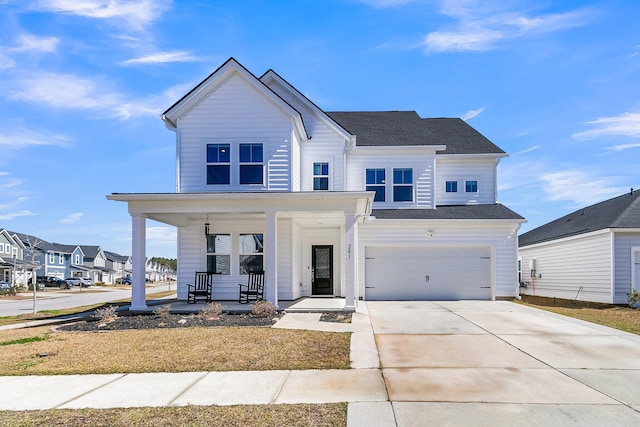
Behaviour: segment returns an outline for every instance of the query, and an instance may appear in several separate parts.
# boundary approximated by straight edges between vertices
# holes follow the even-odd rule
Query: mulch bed
[[[282,313],[267,317],[258,317],[251,314],[232,314],[222,313],[217,320],[206,319],[198,314],[169,314],[161,316],[153,314],[133,314],[119,315],[114,321],[104,322],[96,318],[88,318],[87,320],[61,325],[55,329],[59,331],[84,331],[88,332],[99,331],[142,329],[183,328],[187,327],[256,326],[270,327],[278,321],[283,315]],[[320,320],[328,322],[351,323],[351,313],[330,313],[323,313]]]

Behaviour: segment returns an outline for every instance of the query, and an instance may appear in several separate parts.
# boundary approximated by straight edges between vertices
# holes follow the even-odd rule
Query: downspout
[[[512,232],[512,233],[515,237],[516,260],[516,276],[517,274],[517,266],[518,258],[517,254],[519,245],[518,244],[518,232],[521,227],[521,223],[518,223]],[[514,296],[518,301],[522,300],[522,298],[519,292],[520,284],[517,279],[516,282],[514,292]]]

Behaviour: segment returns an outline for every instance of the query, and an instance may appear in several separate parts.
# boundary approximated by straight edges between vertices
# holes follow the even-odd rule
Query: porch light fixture
[[[434,231],[432,230],[428,230],[426,234],[427,234],[428,237],[433,237],[434,233]]]

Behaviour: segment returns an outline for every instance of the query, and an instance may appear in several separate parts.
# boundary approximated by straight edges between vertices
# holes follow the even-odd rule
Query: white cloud
[[[12,212],[0,213],[0,220],[11,220],[18,217],[28,216],[32,216],[35,214],[29,210],[21,210],[23,211]]]
[[[156,244],[161,245],[175,245],[177,241],[177,232],[176,228],[172,227],[160,226],[151,226],[146,228],[146,236],[147,240],[152,241]]]
[[[461,116],[461,119],[465,121],[469,120],[477,116],[484,111],[486,107],[482,107],[480,108],[475,110],[471,110],[467,112]]]
[[[441,13],[450,17],[457,21],[452,29],[434,31],[425,37],[423,44],[425,52],[465,51],[484,51],[496,48],[499,41],[573,28],[584,24],[588,18],[588,13],[584,10],[555,14],[542,14],[535,16],[527,16],[525,12],[505,10],[503,3],[492,4],[485,2],[480,3],[456,0],[448,0],[443,3]]]
[[[615,151],[623,151],[628,149],[639,148],[640,148],[640,143],[633,143],[629,144],[622,144],[616,145],[609,147],[607,147],[608,150]]]
[[[39,131],[22,128],[18,128],[16,129],[9,129],[0,134],[0,146],[6,149],[15,149],[26,148],[36,146],[55,146],[66,147],[70,146],[69,139],[62,135],[58,135],[41,130]]]
[[[610,117],[602,117],[586,123],[592,125],[592,129],[581,132],[575,133],[571,136],[575,139],[590,139],[605,136],[617,136],[640,137],[640,113],[632,113],[626,112],[618,116]]]
[[[75,212],[77,213],[72,213],[63,218],[58,221],[62,224],[75,224],[79,222],[83,215],[83,213],[81,212]]]
[[[36,51],[52,53],[56,51],[60,40],[56,37],[41,37],[31,34],[22,34],[17,38],[18,45],[9,49],[14,52]]]
[[[109,82],[88,79],[72,74],[39,73],[37,74],[14,81],[9,94],[10,99],[25,101],[61,109],[71,109],[97,111],[101,115],[112,118],[127,119],[140,116],[157,116],[161,111],[159,100],[164,102],[164,96],[155,96],[145,99],[129,100],[121,93],[108,91]]]
[[[171,0],[39,0],[31,4],[32,8],[48,12],[75,15],[93,19],[110,20],[115,20],[119,22],[124,22],[126,25],[135,30],[142,30],[160,17],[171,5]]]
[[[538,145],[531,147],[512,154],[512,156],[514,156],[528,153],[536,150],[540,148]]]
[[[577,206],[587,206],[625,192],[628,188],[617,185],[615,177],[597,177],[580,170],[567,170],[543,174],[539,177],[544,183],[543,189],[547,194],[550,200],[555,201],[564,200],[573,202]]]
[[[197,57],[185,51],[170,51],[166,52],[159,52],[137,58],[130,59],[123,62],[124,65],[147,64],[182,62],[189,62],[198,61]]]

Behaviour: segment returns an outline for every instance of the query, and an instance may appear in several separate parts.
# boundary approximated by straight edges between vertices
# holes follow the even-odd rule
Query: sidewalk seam
[[[165,406],[173,406],[173,403],[179,398],[192,388],[203,379],[207,376],[208,376],[210,372],[203,372],[201,376],[200,376],[194,380],[189,384],[182,389],[179,393],[174,396],[174,398],[169,400]]]
[[[112,384],[128,375],[129,374],[119,374],[121,375],[107,382],[85,392],[81,394],[67,400],[59,404],[54,406],[49,409],[57,409],[75,400],[85,396],[95,391]]]

